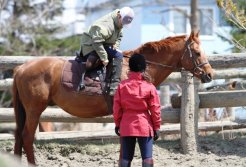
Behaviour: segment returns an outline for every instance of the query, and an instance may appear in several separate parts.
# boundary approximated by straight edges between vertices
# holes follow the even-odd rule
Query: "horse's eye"
[[[196,52],[196,54],[198,57],[201,56],[201,52]]]

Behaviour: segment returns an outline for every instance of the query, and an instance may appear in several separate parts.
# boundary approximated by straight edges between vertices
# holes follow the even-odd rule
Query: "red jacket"
[[[142,76],[140,72],[129,72],[129,79],[122,81],[119,85],[114,97],[113,113],[115,125],[120,128],[120,136],[142,136],[144,137],[153,136],[153,130],[159,130],[161,121],[160,114],[160,100],[154,85],[144,80],[143,80]]]

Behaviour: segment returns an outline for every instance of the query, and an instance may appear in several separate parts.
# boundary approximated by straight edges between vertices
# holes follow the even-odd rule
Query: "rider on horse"
[[[134,13],[132,9],[128,7],[122,7],[124,8],[114,10],[114,11],[100,18],[93,23],[90,27],[88,31],[82,34],[81,45],[80,51],[76,55],[82,58],[82,62],[86,63],[86,70],[92,70],[98,62],[102,63],[105,66],[112,62],[112,78],[111,76],[109,95],[113,96],[118,85],[120,81],[121,71],[122,66],[123,54],[118,50],[119,48],[122,36],[122,28],[131,23],[134,17]],[[84,89],[83,77],[84,79],[84,74],[82,74],[81,82],[80,82],[78,90]]]

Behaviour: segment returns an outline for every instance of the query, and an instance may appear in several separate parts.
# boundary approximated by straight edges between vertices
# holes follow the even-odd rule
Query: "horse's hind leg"
[[[22,137],[22,131],[21,131],[17,129],[15,132],[15,140],[14,153],[15,155],[22,156],[22,151],[23,141],[21,135]]]
[[[34,151],[33,145],[35,137],[35,133],[39,122],[40,114],[35,113],[35,112],[30,111],[28,112],[27,112],[25,125],[24,128],[22,135],[23,139],[23,144],[24,150],[26,153],[27,159],[29,163],[35,164],[35,160]]]
[[[25,122],[25,112],[22,110],[18,112],[21,112],[17,114],[16,117],[18,116],[18,118],[15,118],[19,120],[15,122],[18,124],[18,125],[15,131],[15,139],[14,154],[17,155],[22,156],[22,152],[23,142],[22,134]]]

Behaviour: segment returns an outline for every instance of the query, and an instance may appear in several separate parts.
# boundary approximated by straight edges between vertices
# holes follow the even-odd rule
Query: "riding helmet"
[[[129,60],[129,63],[130,71],[137,72],[144,72],[146,68],[146,62],[144,56],[140,54],[135,54],[131,56]]]

